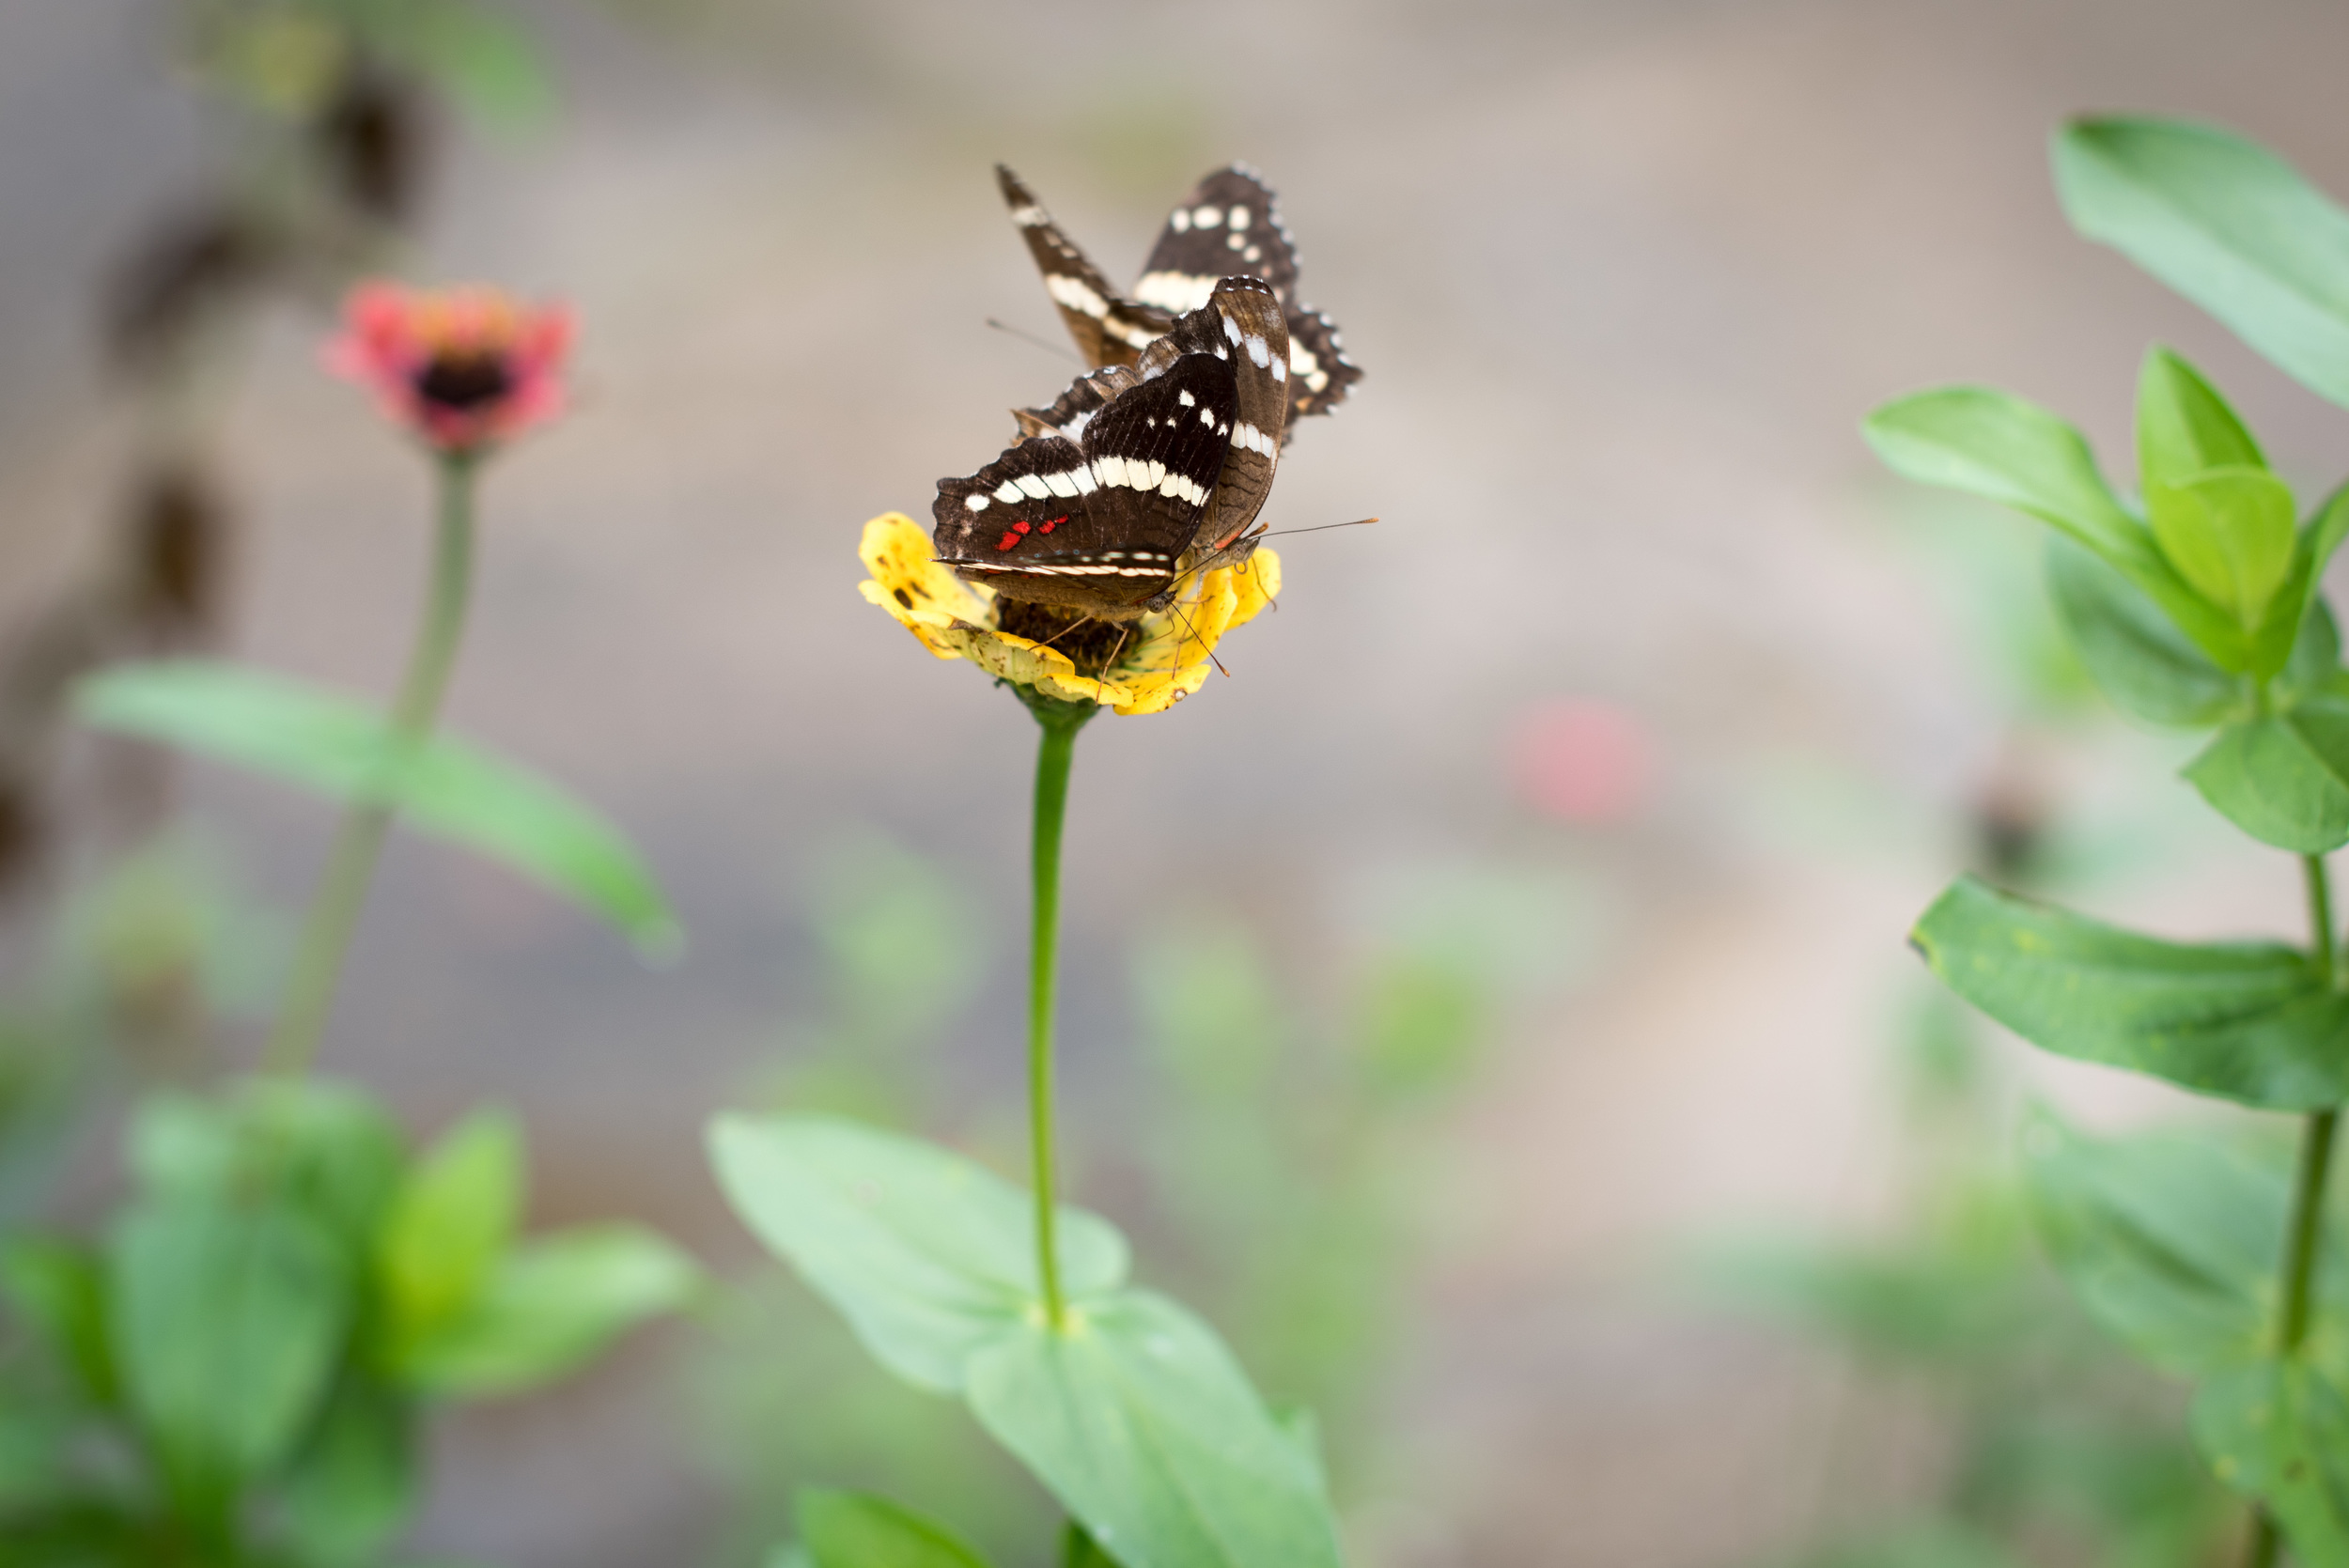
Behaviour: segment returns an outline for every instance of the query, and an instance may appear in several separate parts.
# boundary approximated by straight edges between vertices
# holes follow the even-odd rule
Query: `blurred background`
[[[1081,747],[1068,846],[1066,1057],[1074,1192],[1138,1235],[1143,1276],[1201,1305],[1273,1397],[1321,1410],[1355,1555],[1366,1566],[2196,1563],[2231,1527],[2186,1456],[2175,1393],[2118,1364],[2043,1277],[2007,1182],[2015,1110],[2035,1095],[2099,1125],[2209,1111],[2117,1076],[2035,1060],[1936,997],[1902,933],[1963,866],[2181,937],[2295,929],[2296,868],[2226,834],[2170,776],[2184,743],[2122,729],[2066,664],[2039,589],[2030,525],[1890,482],[1856,434],[1870,406],[1932,381],[1994,381],[2066,412],[2123,474],[2136,362],[2158,339],[2204,366],[2310,499],[2341,474],[2339,418],[2061,218],[2045,172],[2046,134],[2068,112],[2136,108],[2222,119],[2349,191],[2338,99],[2349,15],[2321,0],[1794,0],[1243,6],[514,0],[393,70],[359,71],[262,0],[18,0],[0,9],[0,1189],[8,1217],[89,1218],[120,1188],[114,1139],[126,1093],[243,1063],[332,815],[274,786],[71,736],[56,702],[73,674],[123,654],[199,646],[372,692],[395,678],[424,565],[428,469],[315,360],[340,286],[360,270],[490,281],[572,303],[582,321],[576,412],[493,469],[477,612],[451,721],[577,786],[647,847],[691,932],[666,970],[501,870],[397,839],[363,926],[323,1066],[382,1089],[424,1132],[492,1100],[531,1128],[535,1217],[635,1216],[679,1236],[732,1281],[710,1306],[562,1392],[470,1412],[440,1431],[421,1550],[528,1568],[754,1561],[802,1482],[883,1485],[1017,1562],[1042,1560],[1047,1505],[953,1407],[895,1389],[728,1218],[703,1166],[699,1128],[722,1106],[831,1106],[924,1128],[989,1157],[1017,1148],[1029,722],[973,671],[938,664],[856,595],[858,526],[994,456],[1011,406],[1050,398],[1074,367],[987,320],[1061,336],[989,172],[1010,162],[1113,278],[1130,279],[1171,202],[1228,159],[1263,169],[1365,380],[1294,442],[1268,515],[1277,529],[1380,515],[1378,526],[1286,540],[1286,593],[1179,712],[1093,725]]]

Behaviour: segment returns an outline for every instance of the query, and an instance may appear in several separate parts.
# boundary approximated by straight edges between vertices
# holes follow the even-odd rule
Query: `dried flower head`
[[[1123,624],[1094,621],[1051,607],[1002,598],[985,586],[965,582],[937,559],[930,535],[909,517],[894,512],[872,519],[864,527],[860,554],[871,577],[860,585],[864,597],[904,625],[939,659],[967,659],[1000,678],[1061,701],[1107,705],[1122,716],[1160,712],[1201,688],[1220,640],[1272,601],[1281,589],[1280,563],[1274,551],[1261,547],[1241,564],[1192,575],[1178,588],[1169,608]]]
[[[358,285],[346,301],[343,330],[327,347],[326,363],[332,371],[374,389],[387,414],[444,454],[477,453],[560,412],[564,399],[561,373],[572,333],[571,314],[563,305],[529,306],[494,288],[478,286],[416,290],[379,282]]]

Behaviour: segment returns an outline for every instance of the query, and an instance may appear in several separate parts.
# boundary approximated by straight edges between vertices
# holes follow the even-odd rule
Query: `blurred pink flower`
[[[1538,704],[1522,712],[1512,728],[1508,760],[1515,788],[1527,802],[1546,814],[1579,824],[1621,821],[1637,810],[1654,773],[1652,747],[1645,730],[1627,711],[1610,704],[1591,699],[1557,699]]]
[[[472,454],[560,413],[565,399],[561,373],[572,333],[571,313],[562,305],[530,306],[490,287],[472,286],[420,290],[374,281],[354,287],[345,303],[343,330],[325,349],[325,363],[332,371],[373,389],[387,414],[443,453]]]

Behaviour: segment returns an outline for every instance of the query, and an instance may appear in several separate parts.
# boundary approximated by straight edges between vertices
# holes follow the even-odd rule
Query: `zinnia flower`
[[[332,371],[373,389],[388,415],[445,454],[473,454],[558,414],[565,399],[560,375],[571,335],[571,316],[563,305],[530,306],[492,287],[474,286],[418,291],[378,281],[355,287],[345,303],[343,331],[327,347],[325,361]]]
[[[982,585],[966,582],[937,560],[928,532],[906,515],[892,512],[870,520],[863,530],[860,554],[872,578],[860,585],[863,596],[906,627],[939,659],[967,659],[1003,680],[1061,701],[1106,705],[1123,716],[1160,712],[1201,688],[1220,639],[1275,599],[1281,588],[1280,563],[1274,551],[1261,547],[1238,566],[1195,574],[1179,589],[1170,609],[1123,624],[1090,622],[1050,608],[1001,598]]]

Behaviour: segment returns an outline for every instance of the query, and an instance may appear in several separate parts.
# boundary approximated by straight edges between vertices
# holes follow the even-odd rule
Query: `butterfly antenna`
[[[1257,536],[1266,538],[1317,532],[1337,528],[1370,525],[1380,520],[1377,516],[1349,521],[1302,528],[1283,530],[1262,534]]]
[[[987,326],[1062,358],[1066,358],[1083,367],[1084,362],[1076,352],[1066,346],[1047,340],[1024,330],[1010,325],[993,317],[986,318]]]

